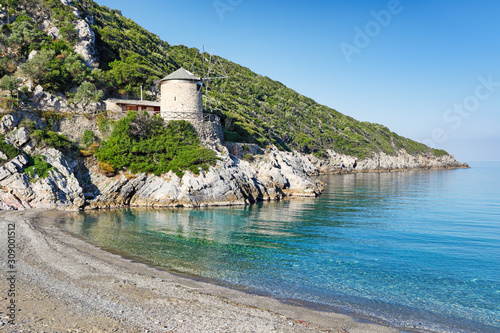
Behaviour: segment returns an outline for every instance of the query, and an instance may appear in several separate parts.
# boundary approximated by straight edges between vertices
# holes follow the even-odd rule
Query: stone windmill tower
[[[181,68],[161,80],[161,106],[160,113],[162,118],[166,120],[177,120],[198,121],[203,119],[203,104],[202,100],[203,88],[203,79],[194,75],[183,68]]]

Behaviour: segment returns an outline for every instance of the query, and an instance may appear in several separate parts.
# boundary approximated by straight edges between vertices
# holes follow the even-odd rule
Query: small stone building
[[[213,114],[207,113],[203,113],[203,104],[202,100],[203,88],[203,79],[191,73],[182,67],[161,80],[161,102],[154,102],[141,100],[109,99],[105,101],[107,110],[125,114],[129,111],[147,111],[151,114],[159,114],[167,122],[173,120],[185,120],[191,122],[203,141],[219,142],[223,140],[223,134],[219,117]]]
[[[203,114],[202,91],[203,84],[202,79],[189,72],[183,68],[181,68],[161,80],[161,117],[167,120],[202,120]]]

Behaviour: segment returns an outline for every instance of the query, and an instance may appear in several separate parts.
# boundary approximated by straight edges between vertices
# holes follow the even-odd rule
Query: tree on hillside
[[[95,85],[87,81],[85,81],[78,87],[77,91],[72,99],[72,104],[81,104],[82,108],[86,108],[91,102],[97,103],[102,99],[103,95],[103,91],[96,88]]]
[[[41,84],[44,80],[49,71],[48,63],[55,57],[56,53],[54,50],[44,49],[39,52],[30,60],[24,64],[20,67],[22,72],[29,77],[32,78],[35,84]]]
[[[49,49],[45,48],[41,50],[30,60],[21,66],[21,70],[24,74],[33,79],[34,83],[42,85],[45,90],[55,92],[66,92],[75,87],[79,86],[85,79],[90,72],[83,63],[79,56],[71,50],[62,49],[58,49],[58,45],[54,43],[50,46],[57,49]]]
[[[11,29],[11,33],[7,40],[8,44],[13,48],[17,48],[22,55],[25,56],[29,53],[30,49],[37,49],[43,42],[48,43],[48,36],[39,29],[36,26],[32,19],[25,15],[23,15],[18,17],[10,27]]]
[[[16,91],[20,82],[20,79],[14,76],[5,75],[1,80],[0,83],[0,88],[4,90],[8,90],[10,93],[11,98],[13,98],[13,92]]]

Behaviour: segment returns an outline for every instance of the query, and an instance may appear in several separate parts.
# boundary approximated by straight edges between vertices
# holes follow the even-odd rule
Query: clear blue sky
[[[399,134],[448,151],[461,161],[500,160],[500,0],[474,0],[322,0],[313,2],[288,0],[267,1],[259,0],[96,0],[99,4],[122,10],[123,14],[171,44],[182,44],[191,47],[214,49],[216,54],[247,67],[258,73],[279,81],[298,92],[359,120],[381,123]]]

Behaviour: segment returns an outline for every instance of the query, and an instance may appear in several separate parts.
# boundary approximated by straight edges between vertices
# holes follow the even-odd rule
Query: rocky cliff
[[[32,208],[77,209],[113,208],[128,206],[155,207],[193,207],[211,205],[233,205],[250,203],[261,200],[275,200],[289,196],[315,196],[321,193],[322,183],[313,180],[309,175],[315,173],[315,168],[307,158],[299,158],[294,154],[280,152],[276,150],[263,152],[251,162],[243,160],[229,154],[227,148],[220,146],[219,161],[207,171],[196,175],[188,171],[181,178],[171,172],[160,176],[122,172],[115,176],[108,177],[100,172],[94,157],[83,158],[72,152],[63,152],[54,148],[36,146],[27,128],[19,126],[19,116],[12,114],[3,117],[0,123],[0,128],[5,137],[5,142],[17,147],[22,153],[10,160],[4,155],[4,164],[0,168],[0,209],[28,209]],[[30,164],[29,156],[41,156],[52,166],[46,177],[26,171]]]
[[[229,205],[246,204],[264,200],[277,200],[289,196],[316,196],[321,193],[323,184],[312,177],[322,174],[438,168],[455,168],[468,166],[458,162],[451,155],[435,156],[410,155],[403,150],[394,156],[381,153],[363,160],[329,151],[329,158],[323,158],[297,153],[280,151],[274,148],[263,150],[256,145],[228,143],[225,147],[218,143],[218,160],[216,165],[196,175],[188,171],[181,178],[171,172],[160,176],[122,172],[110,178],[101,172],[94,157],[83,157],[77,153],[37,145],[30,135],[30,131],[22,125],[21,118],[28,118],[35,123],[42,122],[35,114],[19,113],[4,116],[0,122],[0,132],[5,138],[5,143],[16,147],[22,152],[11,160],[2,152],[0,172],[0,210],[41,208],[81,210],[86,209],[113,208],[129,206],[144,207],[195,207],[213,205]],[[73,115],[70,119],[74,126],[68,126],[68,118],[60,122],[64,131],[77,142],[85,128],[96,128],[95,123],[85,117]],[[46,176],[27,171],[34,156],[42,156],[51,167]]]

